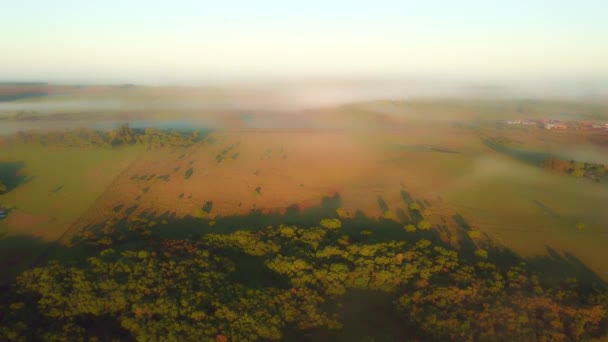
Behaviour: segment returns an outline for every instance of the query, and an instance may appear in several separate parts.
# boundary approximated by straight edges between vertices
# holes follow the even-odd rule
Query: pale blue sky
[[[345,77],[410,75],[481,78],[536,78],[559,77],[608,78],[608,1],[513,0],[509,1],[405,1],[343,1],[317,0],[297,1],[182,1],[120,0],[88,1],[84,0],[12,1],[2,1],[0,16],[0,77],[8,79],[39,79],[55,81],[86,80],[148,82],[204,80],[208,78],[323,77]]]

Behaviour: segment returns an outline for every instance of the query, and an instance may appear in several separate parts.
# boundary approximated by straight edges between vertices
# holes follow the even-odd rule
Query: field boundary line
[[[132,161],[119,172],[99,195],[95,199],[90,206],[85,209],[68,227],[65,231],[37,256],[32,263],[34,267],[39,265],[42,260],[49,256],[56,244],[62,244],[64,245],[70,243],[66,239],[73,236],[83,228],[87,218],[91,216],[91,214],[96,212],[97,205],[108,193],[119,180],[132,169],[135,164],[142,158],[142,151],[140,151],[133,161]]]

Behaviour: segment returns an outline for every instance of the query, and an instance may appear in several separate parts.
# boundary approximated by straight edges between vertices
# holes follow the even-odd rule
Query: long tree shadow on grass
[[[391,241],[406,241],[407,245],[425,239],[451,250],[455,249],[439,237],[448,227],[410,232],[404,230],[404,225],[417,223],[415,218],[400,222],[382,217],[369,217],[359,210],[351,217],[340,217],[341,197],[337,194],[322,200],[319,206],[302,208],[295,204],[283,210],[252,210],[244,215],[201,217],[187,216],[179,219],[173,212],[156,213],[147,211],[136,213],[134,208],[115,207],[115,212],[125,214],[124,219],[112,223],[112,236],[126,234],[126,238],[107,244],[93,245],[84,240],[74,239],[74,247],[68,249],[54,245],[55,252],[47,254],[39,263],[54,259],[65,264],[85,263],[88,255],[97,255],[102,249],[111,248],[117,250],[158,250],[164,239],[179,239],[193,242],[210,233],[229,234],[238,231],[255,231],[264,229],[268,226],[293,225],[303,228],[318,226],[322,219],[339,219],[341,223],[340,235],[348,235],[350,243],[371,243]],[[346,295],[345,307],[335,309],[343,319],[344,328],[337,332],[323,329],[316,331],[286,330],[286,340],[348,341],[364,339],[382,341],[400,341],[414,336],[410,326],[395,315],[390,296],[372,291],[349,291]],[[488,253],[488,261],[505,270],[526,260],[538,273],[549,272],[545,281],[554,281],[559,284],[568,277],[577,277],[584,288],[597,283],[603,284],[600,278],[574,257],[567,254],[561,255],[551,249],[547,257],[531,259],[521,258],[508,249],[497,245],[486,239],[471,238],[471,227],[463,216],[455,215],[452,219],[458,224],[459,246],[457,250],[463,263],[473,265],[480,259],[475,259],[475,251],[483,247]],[[267,258],[248,255],[237,248],[223,248],[218,250],[211,249],[210,253],[221,253],[232,261],[239,271],[229,276],[231,280],[245,285],[250,288],[289,288],[288,280],[270,270],[265,263]],[[134,234],[129,236],[129,215],[137,217],[150,234],[145,236]],[[201,204],[201,210],[210,215],[214,207],[208,202]],[[287,243],[286,255],[296,255],[298,248]],[[104,231],[104,225],[86,227],[94,232]],[[115,324],[110,318],[109,323],[90,322],[105,327]],[[328,240],[328,245],[334,244],[335,240]],[[369,312],[373,317],[366,317]]]
[[[306,331],[295,329],[287,330],[284,341],[309,341],[327,342],[378,341],[388,342],[407,341],[420,341],[414,329],[403,322],[401,318],[394,313],[394,302],[390,295],[385,293],[356,290],[349,290],[344,296],[344,305],[335,311],[342,319],[344,323],[344,328],[339,330],[317,329]]]
[[[564,218],[556,211],[552,209],[542,202],[536,199],[531,199],[535,206],[536,206],[545,213],[551,217],[558,220],[563,220]]]
[[[339,219],[341,223],[340,236],[349,236],[350,243],[376,243],[392,241],[405,241],[412,244],[421,239],[431,240],[437,245],[446,245],[440,238],[438,231],[432,230],[409,233],[403,229],[404,223],[417,223],[413,221],[400,222],[382,217],[369,217],[359,210],[351,217],[340,217],[341,198],[338,193],[333,196],[323,198],[319,206],[303,208],[295,204],[281,210],[252,210],[245,215],[217,216],[211,218],[188,216],[178,219],[175,214],[168,211],[160,214],[145,211],[136,215],[147,223],[155,222],[147,241],[135,235],[111,246],[115,250],[128,249],[133,250],[149,248],[151,244],[164,239],[181,239],[196,241],[207,234],[229,234],[238,231],[255,231],[262,230],[269,226],[294,225],[300,228],[318,227],[322,219]],[[394,314],[394,306],[388,294],[379,292],[349,291],[347,305],[335,312],[345,316],[345,327],[340,332],[330,331],[326,329],[316,329],[303,335],[301,330],[286,328],[285,340],[351,341],[355,338],[367,336],[376,340],[400,341],[406,336],[412,336],[409,327],[404,326],[400,318]],[[220,253],[231,260],[239,271],[230,275],[230,279],[251,288],[290,288],[290,284],[286,278],[270,270],[266,265],[267,257],[248,256],[237,249],[225,248],[209,252]],[[281,253],[296,255],[298,248],[296,241],[292,247],[289,243]],[[127,231],[128,220],[116,223],[117,231]],[[214,207],[208,202],[201,206],[201,211],[209,214]],[[88,250],[93,255],[109,246],[99,246]],[[374,319],[365,318],[370,311],[374,312]],[[128,209],[117,206],[115,211],[122,212]],[[76,246],[83,245],[83,241],[74,240]],[[89,229],[99,230],[104,228],[100,225]],[[337,242],[332,240],[323,243],[330,245]]]
[[[340,231],[349,236],[351,242],[360,242],[416,241],[422,238],[427,239],[437,244],[443,244],[436,230],[420,231],[416,234],[407,233],[403,228],[404,224],[417,223],[413,221],[398,222],[391,219],[369,217],[361,211],[356,211],[352,217],[339,217],[338,210],[342,204],[341,196],[337,193],[333,196],[323,198],[319,206],[304,208],[294,204],[284,209],[269,210],[253,209],[247,214],[230,216],[216,216],[213,220],[197,218],[190,216],[177,219],[171,211],[160,214],[145,212],[141,214],[149,221],[168,222],[152,230],[154,235],[161,238],[171,238],[175,239],[199,237],[207,233],[228,234],[241,230],[252,231],[263,229],[269,226],[292,225],[304,228],[319,226],[319,222],[323,219],[332,218],[340,219],[342,226]],[[210,221],[215,223],[209,226]]]
[[[517,256],[513,251],[506,247],[495,243],[490,237],[484,234],[482,237],[481,232],[476,232],[462,215],[458,213],[452,216],[452,220],[456,223],[457,227],[456,233],[458,238],[459,246],[459,253],[461,257],[469,262],[474,263],[477,258],[475,254],[480,248],[488,251],[489,261],[503,268],[513,267],[517,265],[522,261],[521,257]],[[478,238],[473,238],[476,233],[480,234]]]
[[[546,246],[547,254],[545,255],[528,258],[526,261],[531,270],[542,273],[544,282],[550,285],[556,286],[564,282],[567,278],[575,279],[583,291],[592,291],[593,287],[605,283],[596,273],[591,270],[580,260],[572,254],[567,252],[561,253],[549,246]]]
[[[483,144],[493,150],[504,154],[510,157],[520,161],[526,164],[536,167],[543,167],[544,163],[548,158],[552,156],[551,154],[543,152],[529,151],[512,147],[501,143],[491,139],[484,139],[482,142]]]
[[[6,186],[6,193],[11,191],[19,186],[24,184],[32,179],[32,177],[28,177],[25,173],[21,172],[25,165],[22,161],[19,162],[0,162],[0,182]]]
[[[497,244],[489,237],[473,238],[471,226],[462,215],[456,214],[452,218],[457,225],[458,246],[452,246],[441,238],[441,233],[453,234],[445,225],[429,230],[418,230],[414,233],[405,231],[404,226],[410,224],[416,225],[421,218],[418,210],[408,210],[409,217],[402,213],[399,221],[382,217],[372,217],[365,215],[362,211],[358,211],[351,217],[338,217],[342,201],[340,196],[337,192],[334,196],[324,197],[318,206],[303,208],[295,204],[281,210],[267,210],[253,209],[245,215],[216,216],[212,219],[190,216],[178,217],[172,212],[157,213],[146,211],[139,213],[138,216],[156,224],[150,230],[152,235],[144,240],[136,236],[122,240],[115,248],[144,248],[151,240],[170,239],[189,239],[196,240],[209,233],[228,234],[238,231],[257,231],[269,226],[292,225],[304,228],[318,226],[321,219],[334,218],[340,219],[342,225],[341,232],[348,237],[351,243],[375,243],[393,241],[404,241],[414,243],[421,239],[426,239],[437,245],[452,249],[456,248],[460,256],[469,263],[477,260],[476,252],[480,249],[487,250],[490,261],[504,268],[515,266],[524,261],[528,261],[535,271],[548,276],[552,282],[562,281],[569,277],[575,277],[588,286],[594,283],[603,283],[602,279],[572,255],[566,254],[562,256],[550,248],[547,256],[524,260],[507,247]],[[69,253],[74,256],[90,253],[94,254],[106,247],[93,248],[83,247],[76,238],[74,245],[76,252]],[[244,262],[252,264],[247,269],[260,271],[264,264],[252,259]],[[209,214],[213,208],[212,201],[201,204],[201,210]],[[124,209],[118,205],[115,210],[122,211],[128,216],[134,214],[136,208],[132,207]],[[116,222],[118,230],[128,231],[127,220]],[[406,192],[403,197],[404,202],[415,203]],[[99,231],[103,225],[87,227]]]
[[[556,284],[575,277],[583,288],[591,288],[596,285],[606,284],[599,276],[571,254],[560,254],[548,247],[548,255],[526,259],[520,257],[507,247],[499,245],[486,236],[482,238],[473,238],[472,229],[464,217],[458,214],[452,217],[457,225],[458,246],[451,245],[441,238],[441,234],[455,234],[445,226],[440,226],[430,230],[418,230],[414,233],[405,231],[404,226],[410,224],[415,225],[420,218],[416,216],[418,212],[409,210],[409,216],[401,215],[401,222],[381,217],[369,217],[359,210],[351,217],[339,217],[339,209],[342,203],[338,193],[333,196],[323,198],[319,206],[303,208],[295,204],[281,210],[267,210],[253,209],[245,215],[217,216],[212,219],[189,216],[177,217],[174,212],[157,213],[145,211],[136,215],[151,224],[150,235],[144,238],[137,235],[129,235],[128,219],[115,222],[115,234],[122,232],[128,236],[111,244],[112,249],[145,249],[165,239],[182,239],[195,241],[207,234],[229,234],[238,231],[257,231],[269,226],[292,225],[305,228],[318,226],[322,219],[336,218],[341,220],[341,233],[349,238],[350,243],[376,243],[392,241],[404,241],[410,244],[425,238],[436,245],[456,250],[464,262],[475,263],[477,259],[476,253],[480,248],[488,252],[488,260],[503,269],[525,262],[549,284]],[[38,265],[53,259],[63,263],[84,265],[87,257],[96,255],[109,245],[92,245],[83,241],[81,236],[77,236],[74,240],[71,248],[53,244],[35,260]],[[254,285],[265,286],[276,281],[268,271],[261,258],[241,255],[237,259],[235,254],[235,258],[248,272],[240,275],[239,281]],[[126,217],[135,215],[136,207],[115,206],[114,211],[126,213]],[[84,228],[90,231],[99,233],[103,228],[103,224]],[[212,203],[206,202],[200,207],[207,213],[212,212]],[[12,247],[21,245],[15,241],[11,242],[7,240],[6,245]],[[36,243],[31,240],[34,245],[25,252],[37,249]]]
[[[0,237],[0,270],[0,284],[5,284],[12,281],[19,273],[37,263],[39,256],[51,248],[59,254],[66,252],[67,248],[57,243],[45,241],[40,238],[27,235],[14,235],[10,236],[4,236]]]

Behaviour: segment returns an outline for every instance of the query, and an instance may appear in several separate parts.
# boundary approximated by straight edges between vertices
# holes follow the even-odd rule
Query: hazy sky
[[[2,1],[0,16],[0,78],[11,80],[35,79],[56,81],[95,80],[127,82],[197,81],[212,77],[230,78],[271,77],[349,77],[410,75],[482,78],[567,77],[608,78],[608,1],[565,0],[455,1],[383,1],[379,0],[359,1],[316,0],[296,1],[229,0],[197,1],[110,0],[98,1],[69,0],[11,1]]]

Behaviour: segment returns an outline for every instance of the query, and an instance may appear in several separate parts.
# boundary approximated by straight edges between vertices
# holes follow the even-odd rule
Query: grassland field
[[[458,226],[451,218],[460,213],[474,227],[525,256],[543,255],[549,247],[564,253],[571,253],[608,281],[606,240],[608,215],[602,203],[608,203],[608,186],[548,172],[491,149],[482,143],[485,137],[509,137],[521,149],[606,163],[607,147],[596,143],[582,132],[551,132],[535,129],[498,129],[494,120],[515,117],[541,118],[548,116],[588,119],[605,116],[605,108],[598,104],[527,101],[438,100],[434,101],[377,101],[304,111],[297,115],[303,126],[298,129],[283,129],[275,111],[269,114],[274,127],[256,130],[255,123],[268,123],[263,113],[255,112],[247,130],[234,112],[212,122],[225,125],[212,132],[215,141],[184,148],[146,149],[142,147],[102,148],[75,148],[32,146],[1,147],[0,163],[23,162],[29,180],[0,198],[2,202],[16,208],[0,225],[3,236],[30,236],[44,241],[69,240],[69,233],[102,221],[117,211],[133,208],[133,214],[144,212],[171,213],[179,217],[194,215],[205,203],[213,202],[208,218],[246,213],[252,210],[283,210],[293,204],[303,207],[315,206],[325,196],[340,195],[345,215],[354,215],[357,209],[372,217],[396,216],[399,210],[408,210],[401,191],[429,201],[436,218],[434,225]],[[4,265],[18,268],[32,258],[31,247],[12,245],[2,249]],[[86,97],[78,99],[130,97],[123,92],[133,92],[140,98],[159,96],[134,89],[102,90],[85,91]],[[585,224],[585,230],[574,229],[579,221]],[[198,118],[197,125],[211,122]],[[110,114],[113,120],[125,114]],[[222,99],[221,93],[207,95]],[[194,115],[189,109],[186,118]]]

